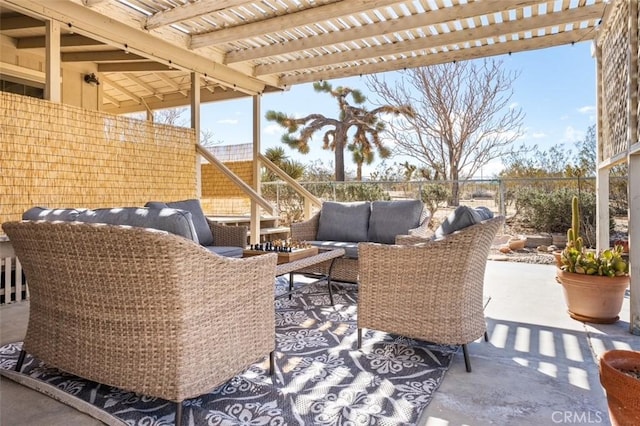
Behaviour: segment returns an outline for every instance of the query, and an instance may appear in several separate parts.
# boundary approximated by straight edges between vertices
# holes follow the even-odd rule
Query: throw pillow
[[[423,203],[419,200],[399,200],[395,201],[374,201],[371,205],[371,213],[368,232],[368,241],[386,244],[394,244],[397,235],[407,235],[409,230],[419,226],[420,219],[423,208]]]
[[[364,202],[342,203],[338,202],[324,202],[322,206],[320,215],[317,235],[316,239],[320,241],[329,241],[360,242],[367,241],[367,236],[370,212],[370,202]]]
[[[473,208],[468,206],[461,205],[456,208],[441,224],[436,231],[435,236],[437,238],[441,238],[444,236],[491,218],[493,214],[488,208],[484,207]]]
[[[211,246],[214,242],[212,233],[198,199],[191,199],[166,203],[169,208],[186,210],[191,213],[194,227],[200,244],[204,246]]]

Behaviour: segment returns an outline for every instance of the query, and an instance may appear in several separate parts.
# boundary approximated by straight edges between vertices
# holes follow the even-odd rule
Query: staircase
[[[261,216],[260,221],[260,242],[266,242],[281,239],[285,239],[289,237],[290,227],[278,226],[279,219],[275,216]],[[230,226],[240,226],[242,225],[250,227],[250,216],[239,215],[237,216],[206,216],[215,223]],[[249,244],[250,232],[247,239]]]

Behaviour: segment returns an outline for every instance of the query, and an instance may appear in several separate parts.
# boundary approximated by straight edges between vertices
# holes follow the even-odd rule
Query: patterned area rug
[[[370,330],[364,335],[363,350],[357,350],[356,316],[357,288],[345,283],[335,295],[335,307],[330,306],[325,282],[310,285],[293,295],[291,300],[286,296],[276,300],[276,333],[277,345],[275,385],[267,372],[268,364],[266,359],[208,394],[184,402],[183,425],[405,425],[416,424],[440,384],[457,348],[426,343]],[[21,343],[6,345],[0,348],[0,373],[99,418],[107,424],[136,426],[169,425],[175,422],[175,404],[87,381],[47,366],[38,360],[27,356],[22,374],[9,372],[16,364]],[[287,279],[278,279],[278,292],[283,291]]]

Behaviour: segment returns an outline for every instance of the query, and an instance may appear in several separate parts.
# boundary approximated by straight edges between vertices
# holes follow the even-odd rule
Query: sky
[[[543,151],[555,145],[562,145],[569,149],[574,147],[575,142],[582,140],[587,130],[596,120],[596,95],[595,60],[591,55],[591,41],[575,44],[493,57],[501,61],[506,72],[517,71],[519,76],[512,86],[514,92],[510,104],[521,107],[525,115],[523,122],[523,136],[515,142],[517,146],[524,145],[532,148],[535,144]],[[310,83],[296,86],[285,92],[262,95],[261,142],[262,152],[271,147],[283,147],[288,156],[305,164],[319,159],[327,166],[333,165],[334,152],[321,150],[321,132],[311,144],[311,153],[304,155],[290,148],[280,141],[284,130],[278,125],[263,118],[269,109],[300,117],[312,113],[320,113],[329,117],[338,117],[337,103],[330,95],[315,92]],[[214,140],[219,145],[251,143],[253,104],[251,98],[205,104],[201,108],[201,129],[212,131]],[[329,81],[334,87],[343,86],[361,89],[368,98],[375,97],[367,89],[364,76]],[[501,161],[497,160],[482,168],[482,178],[492,177],[503,168]],[[348,151],[345,155],[345,165],[347,172],[356,172]],[[366,178],[379,164],[379,160],[372,165],[363,167],[363,174]],[[388,158],[387,164],[404,162],[405,158]],[[386,78],[399,78],[400,73],[385,73]],[[371,103],[365,105],[373,108]]]

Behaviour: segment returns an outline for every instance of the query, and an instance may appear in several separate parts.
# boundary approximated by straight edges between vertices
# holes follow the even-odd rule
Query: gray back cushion
[[[166,231],[186,238],[199,243],[197,234],[194,228],[190,212],[182,210],[170,208],[159,209],[135,207],[125,207],[123,208],[106,208],[82,211],[78,216],[76,220],[88,223],[103,223],[113,225],[122,225],[151,228]]]
[[[151,208],[166,207],[184,210],[190,212],[195,230],[198,236],[198,239],[201,245],[206,246],[211,246],[214,242],[213,235],[207,221],[198,199],[191,199],[187,200],[164,203],[153,201],[148,202],[145,206]]]
[[[443,222],[438,228],[435,233],[435,238],[441,238],[444,236],[493,217],[493,213],[488,208],[484,207],[473,208],[468,206],[461,205],[456,208]]]
[[[370,202],[341,203],[337,202],[324,202],[321,209],[317,234],[316,239],[323,241],[334,241],[357,242],[367,241],[367,236],[370,213]]]
[[[23,213],[22,218],[24,220],[31,220],[35,221],[38,220],[57,221],[55,220],[64,221],[76,221],[80,211],[76,209],[49,209],[42,207],[33,207]]]
[[[419,200],[398,200],[396,201],[374,201],[371,205],[371,214],[369,224],[368,237],[368,241],[373,242],[387,244],[394,244],[396,235],[406,235],[410,229],[418,227],[420,223],[420,219],[423,208],[423,203]]]

